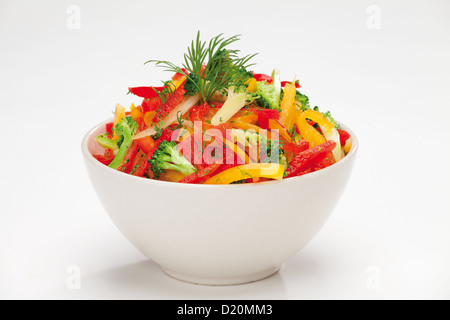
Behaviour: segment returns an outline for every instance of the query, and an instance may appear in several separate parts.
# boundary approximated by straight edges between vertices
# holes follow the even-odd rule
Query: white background
[[[0,106],[1,110],[0,179],[0,298],[122,298],[175,299],[181,298],[322,299],[450,298],[450,186],[449,152],[450,80],[450,4],[449,0],[419,1],[350,0],[334,1],[109,1],[0,1]],[[304,250],[289,261],[278,275],[256,283],[229,287],[206,287],[187,284],[170,278],[129,244],[111,223],[96,197],[83,165],[80,147],[82,137],[91,127],[110,116],[116,103],[140,102],[127,94],[127,86],[150,85],[171,76],[143,63],[150,59],[165,59],[180,62],[185,49],[198,30],[205,40],[219,33],[243,35],[238,47],[245,53],[258,52],[256,71],[266,73],[277,67],[286,81],[297,76],[310,100],[352,128],[360,139],[360,150],[355,168],[347,189],[332,217],[322,231]],[[70,290],[66,285],[68,268],[74,265],[81,269],[81,290]],[[80,29],[70,29],[73,14],[67,11],[71,4],[80,9]],[[380,9],[379,30],[374,28],[370,4]]]

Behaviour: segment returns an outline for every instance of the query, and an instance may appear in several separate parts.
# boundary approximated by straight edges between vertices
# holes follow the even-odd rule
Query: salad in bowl
[[[330,112],[321,112],[318,107],[311,108],[308,97],[300,91],[299,80],[281,81],[280,72],[276,69],[269,75],[253,72],[251,62],[254,55],[238,56],[239,51],[228,48],[240,37],[225,38],[221,34],[207,43],[200,41],[199,34],[184,56],[183,66],[178,66],[168,61],[148,60],[174,74],[160,86],[130,87],[128,92],[140,98],[139,103],[132,104],[128,110],[119,104],[115,108],[114,121],[106,124],[104,133],[96,137],[96,142],[104,148],[104,152],[94,155],[96,159],[110,168],[137,177],[188,184],[230,184],[251,183],[292,178],[320,170],[332,165],[344,158],[351,148],[352,138],[331,116]]]
[[[333,119],[330,114],[310,105],[297,80],[281,81],[279,70],[273,70],[270,75],[253,72],[252,55],[239,58],[238,51],[229,48],[239,37],[226,38],[220,35],[207,42],[195,38],[184,57],[181,67],[167,61],[149,61],[171,72],[171,78],[160,86],[132,87],[128,91],[138,99],[129,109],[117,104],[113,117],[97,125],[84,136],[82,150],[89,177],[104,208],[120,231],[135,247],[172,277],[197,284],[218,285],[239,284],[263,279],[277,272],[283,263],[300,251],[322,228],[342,195],[353,168],[358,141],[349,128]]]

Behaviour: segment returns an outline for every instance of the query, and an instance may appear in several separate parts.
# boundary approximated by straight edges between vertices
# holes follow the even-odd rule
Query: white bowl
[[[357,150],[357,140],[355,134],[343,126],[352,136],[353,145],[349,154],[336,164],[316,172],[289,179],[252,184],[220,185],[193,185],[159,181],[136,177],[114,170],[100,163],[91,155],[102,153],[103,149],[94,141],[96,136],[105,132],[106,120],[88,132],[82,141],[82,151],[91,181],[104,208],[117,227],[131,243],[150,259],[159,264],[166,273],[175,278],[192,283],[212,285],[229,285],[250,282],[265,278],[277,272],[282,264],[301,250],[320,230],[331,214],[343,192],[352,170]]]

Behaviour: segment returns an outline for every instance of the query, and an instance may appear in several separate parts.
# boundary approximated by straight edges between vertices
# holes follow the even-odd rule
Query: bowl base
[[[162,269],[166,274],[175,279],[185,282],[199,285],[218,286],[224,286],[237,285],[244,284],[257,281],[262,280],[271,276],[278,272],[280,269],[280,267],[274,267],[260,272],[244,275],[229,277],[205,277],[189,275],[182,274],[175,272],[162,268]]]

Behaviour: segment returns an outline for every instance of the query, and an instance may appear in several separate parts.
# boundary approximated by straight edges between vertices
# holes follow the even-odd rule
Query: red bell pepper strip
[[[140,117],[135,120],[137,122],[138,126],[138,132],[145,130],[146,124],[145,126],[144,118],[142,117]]]
[[[164,129],[161,135],[156,142],[152,149],[148,152],[144,158],[145,160],[142,165],[140,165],[132,175],[138,176],[141,177],[144,175],[147,170],[149,166],[149,161],[153,156],[154,152],[156,151],[159,146],[161,142],[165,140],[170,141],[172,135],[173,129],[174,128],[171,127]]]
[[[165,87],[164,86],[162,87],[130,87],[128,88],[131,93],[137,96],[144,98],[151,98],[158,97],[158,92],[161,93]]]
[[[127,153],[124,159],[124,165],[123,163],[122,168],[119,168],[119,170],[123,170],[123,172],[128,173],[130,173],[132,169],[134,160],[139,150],[139,146],[137,142],[135,141],[133,141],[127,152]]]
[[[259,126],[263,129],[269,129],[269,119],[279,120],[280,116],[280,114],[277,110],[269,109],[263,109],[259,110],[255,110],[258,116],[258,122]]]
[[[162,106],[162,102],[160,97],[154,97],[156,98],[144,99],[142,103],[142,108],[144,113],[152,111],[156,111]]]
[[[216,108],[220,109],[223,105],[223,103],[221,103],[215,102],[211,104],[210,107],[212,108]]]
[[[325,168],[335,163],[335,160],[333,155],[330,151],[325,157],[314,166],[314,171],[320,170]]]
[[[347,140],[350,138],[350,134],[348,132],[344,130],[338,129],[338,132],[340,136],[340,140],[341,146],[344,146],[345,145]]]
[[[106,133],[111,134],[112,132],[113,122],[109,122],[111,123],[107,123],[105,127],[106,129]]]
[[[162,120],[178,105],[183,101],[185,92],[186,92],[184,89],[184,85],[182,85],[172,93],[163,106],[159,109],[157,114],[156,115],[153,119],[153,123],[158,123]]]
[[[178,182],[183,183],[197,184],[205,181],[214,174],[221,165],[222,164],[217,164],[215,163],[197,172],[191,174],[183,178]]]
[[[289,167],[286,171],[286,176],[289,177],[297,176],[300,173],[310,168],[326,157],[326,155],[334,149],[337,143],[331,140],[319,145],[314,147],[310,149],[304,151],[300,153],[289,163]]]
[[[301,140],[296,143],[290,142],[286,142],[283,147],[283,150],[292,152],[293,153],[296,155],[306,150],[308,150],[309,146],[309,142],[306,140]]]
[[[264,74],[253,74],[253,78],[255,78],[257,82],[263,81],[267,81],[268,83],[272,83],[273,80],[271,76]]]
[[[111,149],[107,149],[104,154],[105,155],[94,155],[94,159],[95,157],[98,161],[107,166],[112,162],[115,156]]]
[[[253,76],[258,82],[263,81],[267,81],[268,84],[271,84],[273,81],[272,77],[268,75],[264,74],[254,74]],[[282,81],[280,86],[284,88],[286,84],[291,83],[293,83],[290,81]],[[295,88],[300,88],[301,87],[299,83],[296,80],[295,84]]]
[[[209,112],[210,108],[209,104],[207,103],[205,103],[199,106],[194,106],[191,110],[189,117],[191,121],[203,121],[203,116],[204,118],[205,114]]]

